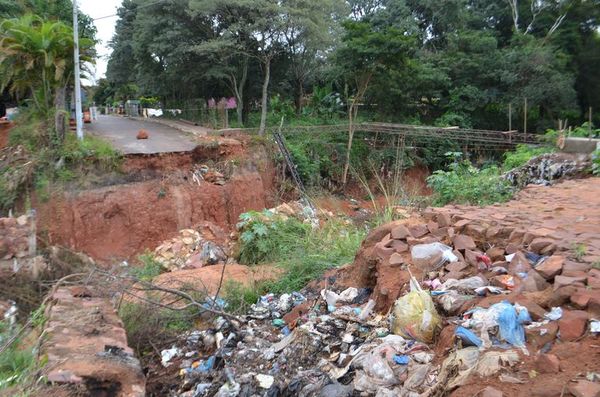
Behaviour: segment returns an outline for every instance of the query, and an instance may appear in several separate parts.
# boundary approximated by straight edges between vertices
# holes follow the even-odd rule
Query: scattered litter
[[[474,290],[477,295],[484,296],[488,293],[493,294],[500,294],[509,292],[499,287],[491,286],[482,286],[484,287],[479,287],[474,289]]]
[[[393,309],[392,330],[394,334],[412,338],[427,343],[431,343],[436,333],[441,326],[441,320],[437,312],[433,301],[429,293],[423,291],[415,278],[411,276],[410,285],[411,292],[401,297],[396,301]]]
[[[455,335],[463,342],[463,346],[474,346],[481,347],[483,344],[482,340],[478,337],[470,330],[461,326],[457,326],[455,331]]]
[[[478,276],[471,277],[459,280],[454,279],[450,279],[443,283],[441,288],[445,290],[450,289],[454,289],[464,291],[474,291],[480,288],[485,287],[487,282],[482,278]]]
[[[595,319],[591,319],[590,322],[590,332],[593,333],[600,333],[600,320]]]
[[[562,317],[563,313],[562,308],[558,307],[552,307],[552,308],[550,312],[543,314],[545,319],[554,321],[558,320]]]
[[[452,248],[441,243],[435,242],[437,243],[423,244],[418,244],[412,247],[411,254],[413,265],[429,270],[436,269],[449,262],[454,262],[458,261],[458,257],[452,252]]]
[[[492,344],[490,333],[495,335],[495,330],[498,330],[499,341],[504,341],[514,346],[521,347],[526,354],[525,341],[525,331],[523,324],[531,322],[531,319],[527,309],[517,304],[513,305],[506,301],[492,305],[488,309],[476,308],[466,313],[471,317],[464,321],[462,325],[467,328],[480,329],[484,348],[490,348]]]
[[[268,389],[273,385],[274,381],[274,377],[270,375],[261,374],[257,374],[256,377],[260,387],[264,389]]]
[[[161,351],[161,362],[164,367],[168,367],[171,364],[170,361],[177,356],[181,354],[181,350],[175,347],[170,348],[172,349],[166,349]]]
[[[405,355],[394,355],[394,362],[400,365],[408,365],[410,359],[409,356]]]

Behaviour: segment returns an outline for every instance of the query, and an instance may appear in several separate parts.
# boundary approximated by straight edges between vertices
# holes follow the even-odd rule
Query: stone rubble
[[[365,240],[353,264],[330,272],[298,293],[264,296],[238,321],[218,318],[208,327],[183,335],[179,344],[182,352],[172,360],[180,372],[181,384],[175,395],[182,396],[405,396],[444,396],[454,391],[471,390],[476,378],[495,383],[463,395],[472,395],[485,388],[482,395],[551,395],[596,396],[600,383],[595,374],[600,372],[599,360],[588,361],[583,379],[574,369],[572,343],[588,346],[590,356],[597,347],[600,330],[600,268],[600,241],[596,240],[600,208],[589,208],[572,224],[556,224],[551,217],[537,219],[540,209],[527,202],[535,199],[542,206],[561,205],[560,200],[548,201],[531,188],[522,193],[523,203],[482,208],[455,206],[425,210],[422,218],[396,222],[374,229]],[[448,246],[448,255],[435,256],[415,264],[412,248],[420,245]],[[394,327],[393,305],[411,308],[411,315],[399,316],[403,321],[401,327]],[[586,255],[577,257],[574,252],[574,242],[586,244]],[[547,385],[536,381],[531,391],[528,385],[532,380],[544,378]],[[426,329],[434,333],[432,339],[421,332]],[[522,213],[514,213],[515,207],[523,208]]]
[[[204,266],[226,263],[228,259],[228,238],[224,231],[218,226],[209,222],[205,222],[194,229],[186,229],[180,230],[178,236],[164,242],[155,249],[153,255],[156,261],[160,263],[166,270],[171,271],[185,269],[200,268]]]

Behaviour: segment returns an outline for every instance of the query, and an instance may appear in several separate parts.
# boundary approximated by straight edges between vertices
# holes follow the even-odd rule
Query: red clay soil
[[[204,292],[211,296],[217,293],[223,271],[223,280],[222,287],[229,282],[235,282],[247,287],[251,287],[255,284],[268,280],[271,280],[281,273],[280,269],[269,265],[255,266],[251,267],[237,264],[228,264],[226,265],[220,265],[206,266],[198,269],[180,270],[172,272],[163,273],[152,281],[157,285],[172,288],[190,287],[196,290]]]
[[[152,154],[152,155],[136,154],[126,155],[121,169],[124,173],[129,174],[141,172],[155,171],[158,172],[169,172],[184,169],[191,169],[193,162],[191,153],[165,153],[161,154]]]
[[[223,187],[204,182],[199,185],[192,183],[167,183],[156,180],[89,190],[77,193],[66,193],[61,197],[56,197],[38,207],[39,222],[38,231],[50,244],[63,245],[75,250],[83,252],[102,262],[130,259],[146,249],[152,249],[165,239],[174,236],[178,230],[190,227],[204,220],[210,221],[226,229],[233,227],[241,213],[251,210],[261,210],[271,205],[269,192],[273,182],[255,171],[246,171],[232,177]]]

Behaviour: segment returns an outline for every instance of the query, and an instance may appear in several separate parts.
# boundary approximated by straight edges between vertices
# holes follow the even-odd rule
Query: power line
[[[167,0],[160,0],[142,5],[138,5],[135,10],[126,10],[126,14],[128,12],[136,11],[139,9],[146,8],[163,2]],[[117,13],[114,14],[108,15],[100,17],[94,18],[92,18],[92,21],[95,21],[109,18],[121,16]]]

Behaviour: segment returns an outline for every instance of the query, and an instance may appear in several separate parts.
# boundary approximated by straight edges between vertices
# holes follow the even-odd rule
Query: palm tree
[[[11,93],[19,97],[26,97],[30,99],[41,116],[48,121],[54,113],[55,132],[60,141],[64,135],[65,116],[64,111],[66,89],[71,79],[73,71],[73,48],[74,44],[72,28],[61,22],[46,21],[36,15],[30,14],[18,18],[4,20],[0,25],[0,90],[8,87]],[[90,61],[89,57],[85,57],[85,50],[91,47],[92,41],[88,39],[80,39],[80,46],[83,50],[82,61]]]

